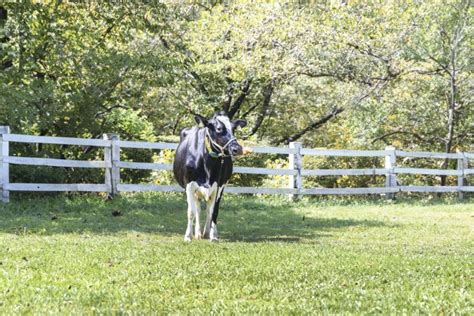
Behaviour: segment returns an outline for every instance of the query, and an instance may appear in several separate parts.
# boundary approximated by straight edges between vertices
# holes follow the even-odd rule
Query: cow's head
[[[215,150],[217,149],[219,154],[220,153],[233,156],[241,155],[243,151],[242,146],[239,144],[234,136],[234,128],[246,126],[247,122],[241,119],[230,120],[225,111],[221,111],[214,114],[212,118],[208,119],[200,115],[196,115],[195,119],[198,124],[203,124],[207,129],[210,140]]]

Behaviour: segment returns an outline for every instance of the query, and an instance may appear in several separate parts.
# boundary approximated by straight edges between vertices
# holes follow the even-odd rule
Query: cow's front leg
[[[206,211],[207,215],[206,222],[203,234],[204,235],[204,239],[208,239],[210,238],[210,234],[211,224],[212,214],[216,201],[216,199],[218,191],[217,183],[215,181],[209,191],[209,196],[206,202]]]
[[[217,223],[217,219],[219,211],[219,207],[224,189],[224,186],[220,187],[219,188],[217,194],[216,201],[213,208],[212,209],[212,215],[210,225],[210,232],[209,237],[211,241],[218,241],[219,237],[218,236]]]
[[[208,205],[207,203],[206,210],[207,216],[205,225],[203,233],[203,238],[205,239],[209,239],[210,235],[211,218],[212,214],[211,215],[213,205],[211,206],[210,202]]]
[[[219,239],[218,235],[217,226],[215,222],[211,222],[210,237],[210,241],[218,241]]]
[[[199,202],[197,200],[196,195],[195,197],[196,190],[198,187],[196,183],[195,182],[191,182],[187,184],[186,188],[187,204],[188,204],[187,215],[188,220],[187,229],[184,238],[184,240],[190,242],[192,238],[192,236],[193,220],[199,206]]]

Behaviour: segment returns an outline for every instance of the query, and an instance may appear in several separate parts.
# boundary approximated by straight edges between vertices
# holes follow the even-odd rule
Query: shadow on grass
[[[159,234],[165,236],[182,236],[186,228],[186,203],[183,195],[171,194],[160,195],[140,195],[124,197],[109,201],[90,195],[46,197],[40,198],[23,198],[19,194],[7,205],[0,205],[0,232],[20,235],[27,234],[49,235],[60,234],[109,234],[134,232]],[[312,240],[329,235],[340,228],[355,226],[376,227],[385,225],[380,221],[303,217],[294,207],[299,204],[276,203],[250,198],[248,199],[230,199],[222,204],[219,216],[219,230],[222,239],[230,241],[251,242],[297,242],[303,239]],[[206,219],[204,214],[202,220]]]
[[[220,223],[219,227],[222,237],[230,241],[251,242],[299,242],[302,240],[314,240],[322,237],[329,236],[339,229],[356,226],[365,227],[376,227],[385,226],[384,222],[371,220],[362,220],[331,218],[326,218],[308,217],[298,213],[298,208],[304,208],[304,205],[285,203],[274,204],[253,199],[248,201],[242,202],[231,201],[226,204],[225,214],[220,219]]]

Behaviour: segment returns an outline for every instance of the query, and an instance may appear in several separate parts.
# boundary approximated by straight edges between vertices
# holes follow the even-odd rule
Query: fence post
[[[11,133],[9,126],[0,126],[0,199],[5,203],[9,202],[9,192],[6,187],[9,183],[9,165],[7,161],[7,157],[9,156],[9,142],[4,139],[3,135]]]
[[[396,166],[396,156],[395,147],[391,146],[387,146],[385,149],[386,153],[385,159],[386,179],[386,187],[389,188],[396,187],[397,185],[396,175],[394,171],[394,169]],[[387,193],[386,196],[387,199],[394,199],[395,197],[395,193]]]
[[[119,139],[120,141],[119,135],[115,134],[111,134],[111,144],[112,166],[111,170],[112,182],[112,195],[115,196],[119,194],[118,186],[120,183],[120,169],[118,165],[119,165],[120,161],[120,154]]]
[[[108,198],[112,198],[113,191],[112,190],[112,166],[113,162],[112,159],[111,146],[109,147],[104,147],[104,161],[106,165],[110,165],[110,167],[106,167],[105,170],[105,184],[107,187]],[[103,134],[103,139],[106,140],[110,140],[109,135],[110,134]]]
[[[458,176],[458,186],[460,190],[458,194],[459,199],[462,200],[464,197],[464,193],[462,190],[464,185],[465,179],[465,169],[468,169],[468,160],[466,156],[465,156],[463,152],[457,152],[462,155],[462,158],[458,158],[457,161],[457,171],[461,171],[461,175]]]
[[[295,154],[291,153],[289,155],[289,170],[297,170],[297,175],[289,175],[289,189],[297,189],[297,194],[290,194],[288,198],[292,201],[295,201],[299,199],[300,195],[299,193],[302,187],[302,176],[301,174],[302,166],[301,143],[297,142],[289,142],[289,148],[295,150]]]
[[[103,137],[104,140],[111,140],[111,147],[104,147],[104,161],[110,165],[110,168],[106,168],[105,173],[105,184],[107,185],[109,198],[113,198],[115,196],[119,194],[118,187],[120,180],[120,169],[118,165],[120,161],[120,148],[118,144],[119,139],[119,135],[113,134],[104,134]]]

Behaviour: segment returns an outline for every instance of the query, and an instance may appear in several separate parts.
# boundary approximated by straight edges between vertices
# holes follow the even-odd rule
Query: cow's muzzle
[[[236,142],[238,141],[235,141],[231,143],[229,147],[229,151],[232,156],[238,156],[243,154],[243,149],[241,145]]]

